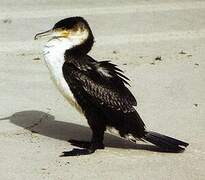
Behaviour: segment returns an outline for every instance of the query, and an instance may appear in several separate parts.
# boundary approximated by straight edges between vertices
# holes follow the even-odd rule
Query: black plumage
[[[83,56],[76,57],[70,57],[73,55],[67,55],[66,51],[66,60],[63,66],[63,73],[66,80],[78,103],[82,108],[84,112],[89,105],[92,110],[97,109],[102,113],[107,126],[111,126],[117,128],[121,133],[129,122],[122,122],[130,116],[133,117],[129,119],[133,119],[136,131],[135,134],[143,135],[144,129],[144,124],[139,116],[133,106],[137,105],[135,98],[124,84],[124,82],[128,83],[122,76],[118,74],[119,70],[116,66],[112,64],[107,61],[98,62],[93,59],[87,55]],[[105,68],[109,76],[106,76],[98,71],[99,66]],[[99,115],[96,115],[95,120],[96,122]],[[83,104],[82,101],[87,101]]]

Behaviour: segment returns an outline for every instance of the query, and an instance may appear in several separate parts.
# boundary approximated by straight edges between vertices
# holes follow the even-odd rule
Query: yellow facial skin
[[[55,29],[55,31],[58,35],[58,36],[66,38],[68,38],[71,33],[71,30],[59,28],[57,29]]]
[[[56,36],[57,37],[70,39],[75,40],[73,39],[78,40],[82,43],[83,42],[87,39],[89,32],[88,34],[88,30],[83,27],[79,26],[77,26],[71,29],[62,28],[54,29],[54,33]]]

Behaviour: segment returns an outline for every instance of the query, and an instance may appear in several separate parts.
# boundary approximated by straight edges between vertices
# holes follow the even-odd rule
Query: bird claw
[[[80,149],[74,148],[70,151],[65,151],[61,153],[63,154],[59,156],[61,157],[73,156],[88,155],[93,153],[96,151],[93,149]]]

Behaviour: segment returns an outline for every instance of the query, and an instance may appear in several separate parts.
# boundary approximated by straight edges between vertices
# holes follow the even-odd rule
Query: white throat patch
[[[45,46],[43,51],[44,57],[45,62],[48,68],[51,75],[51,77],[57,87],[62,94],[69,102],[72,105],[80,112],[82,112],[82,111],[80,107],[77,103],[67,83],[64,78],[62,70],[63,65],[65,61],[64,56],[65,51],[68,49],[70,49],[76,45],[81,44],[85,39],[85,34],[82,38],[82,33],[81,36],[72,36],[71,38],[67,38],[53,39],[47,42],[47,44]]]

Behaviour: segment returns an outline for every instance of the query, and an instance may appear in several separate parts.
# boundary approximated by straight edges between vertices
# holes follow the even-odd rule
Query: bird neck
[[[90,51],[94,43],[94,38],[92,33],[93,32],[89,33],[88,38],[82,43],[78,45],[73,46],[72,48],[68,49],[65,51],[65,55],[68,54],[76,56],[85,55]]]

